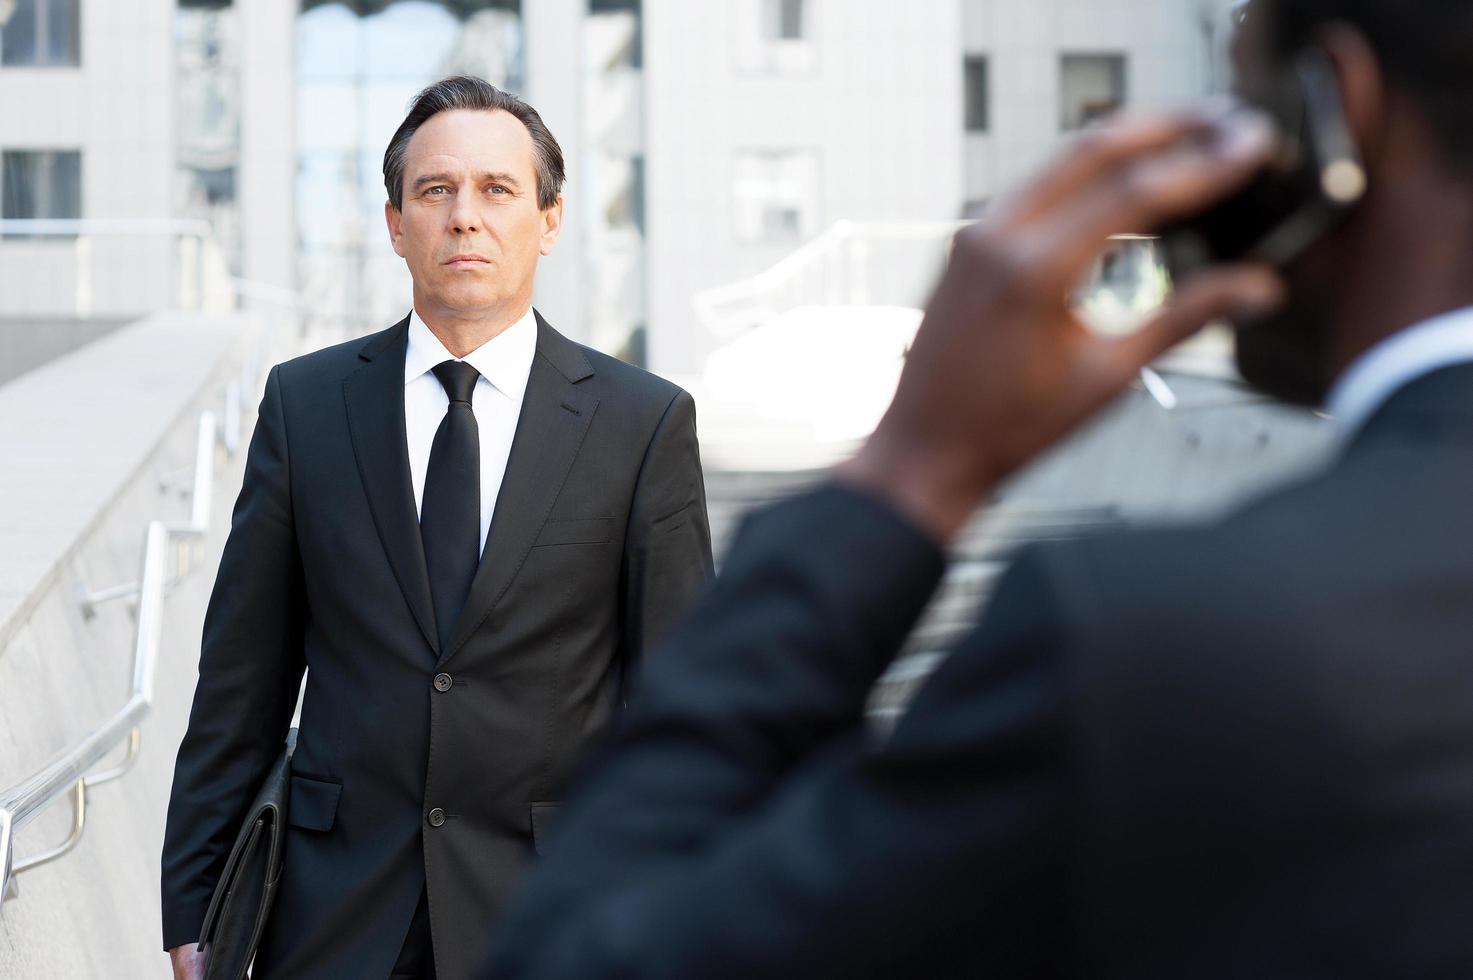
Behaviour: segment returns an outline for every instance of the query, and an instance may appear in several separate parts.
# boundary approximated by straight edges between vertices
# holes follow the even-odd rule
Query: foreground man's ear
[[[392,247],[397,255],[404,258],[404,252],[401,246],[402,232],[402,214],[390,201],[386,201],[384,206],[386,222]]]
[[[559,194],[552,206],[541,212],[543,223],[540,246],[540,254],[544,256],[548,255],[552,252],[560,237],[562,225],[564,201],[563,195]]]

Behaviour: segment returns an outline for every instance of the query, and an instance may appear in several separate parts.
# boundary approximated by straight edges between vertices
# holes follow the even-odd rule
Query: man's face
[[[471,319],[519,315],[530,303],[537,259],[551,252],[561,228],[562,198],[546,211],[539,210],[533,141],[525,125],[505,111],[454,110],[433,115],[416,130],[407,147],[401,211],[386,203],[386,217],[394,251],[405,259],[414,281],[416,307],[424,315]]]

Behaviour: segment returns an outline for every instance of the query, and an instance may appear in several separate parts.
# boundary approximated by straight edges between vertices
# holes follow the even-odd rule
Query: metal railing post
[[[6,900],[15,896],[15,888],[12,879],[12,819],[8,810],[0,809],[0,906]]]
[[[213,411],[203,411],[199,420],[196,447],[196,462],[191,507],[191,526],[201,532],[208,529],[212,505],[214,451],[217,435],[216,418]]]
[[[68,836],[59,844],[42,852],[15,863],[11,870],[11,877],[47,863],[68,853],[79,843],[85,828],[87,779],[79,778],[73,783],[70,796],[72,804],[72,824]]]

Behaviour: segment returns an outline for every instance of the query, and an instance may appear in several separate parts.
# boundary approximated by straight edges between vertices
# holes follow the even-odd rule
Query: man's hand
[[[948,541],[997,484],[1115,397],[1145,365],[1216,317],[1270,308],[1281,301],[1283,286],[1274,271],[1246,264],[1204,271],[1181,284],[1167,305],[1142,330],[1122,338],[1096,336],[1070,311],[1068,297],[1115,234],[1149,231],[1204,209],[1243,185],[1272,156],[1273,138],[1269,125],[1254,115],[1238,114],[1226,120],[1197,115],[1158,116],[1118,122],[1094,129],[1022,191],[993,205],[986,219],[962,231],[909,354],[893,403],[865,447],[835,472],[840,480],[878,492],[942,542]]]
[[[169,949],[174,980],[203,980],[206,958],[199,948],[197,943],[190,943]]]

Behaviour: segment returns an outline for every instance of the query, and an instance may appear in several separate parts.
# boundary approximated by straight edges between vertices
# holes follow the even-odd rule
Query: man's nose
[[[451,224],[455,233],[460,234],[472,233],[478,230],[478,220],[474,205],[474,196],[469,193],[458,193],[450,217]]]

